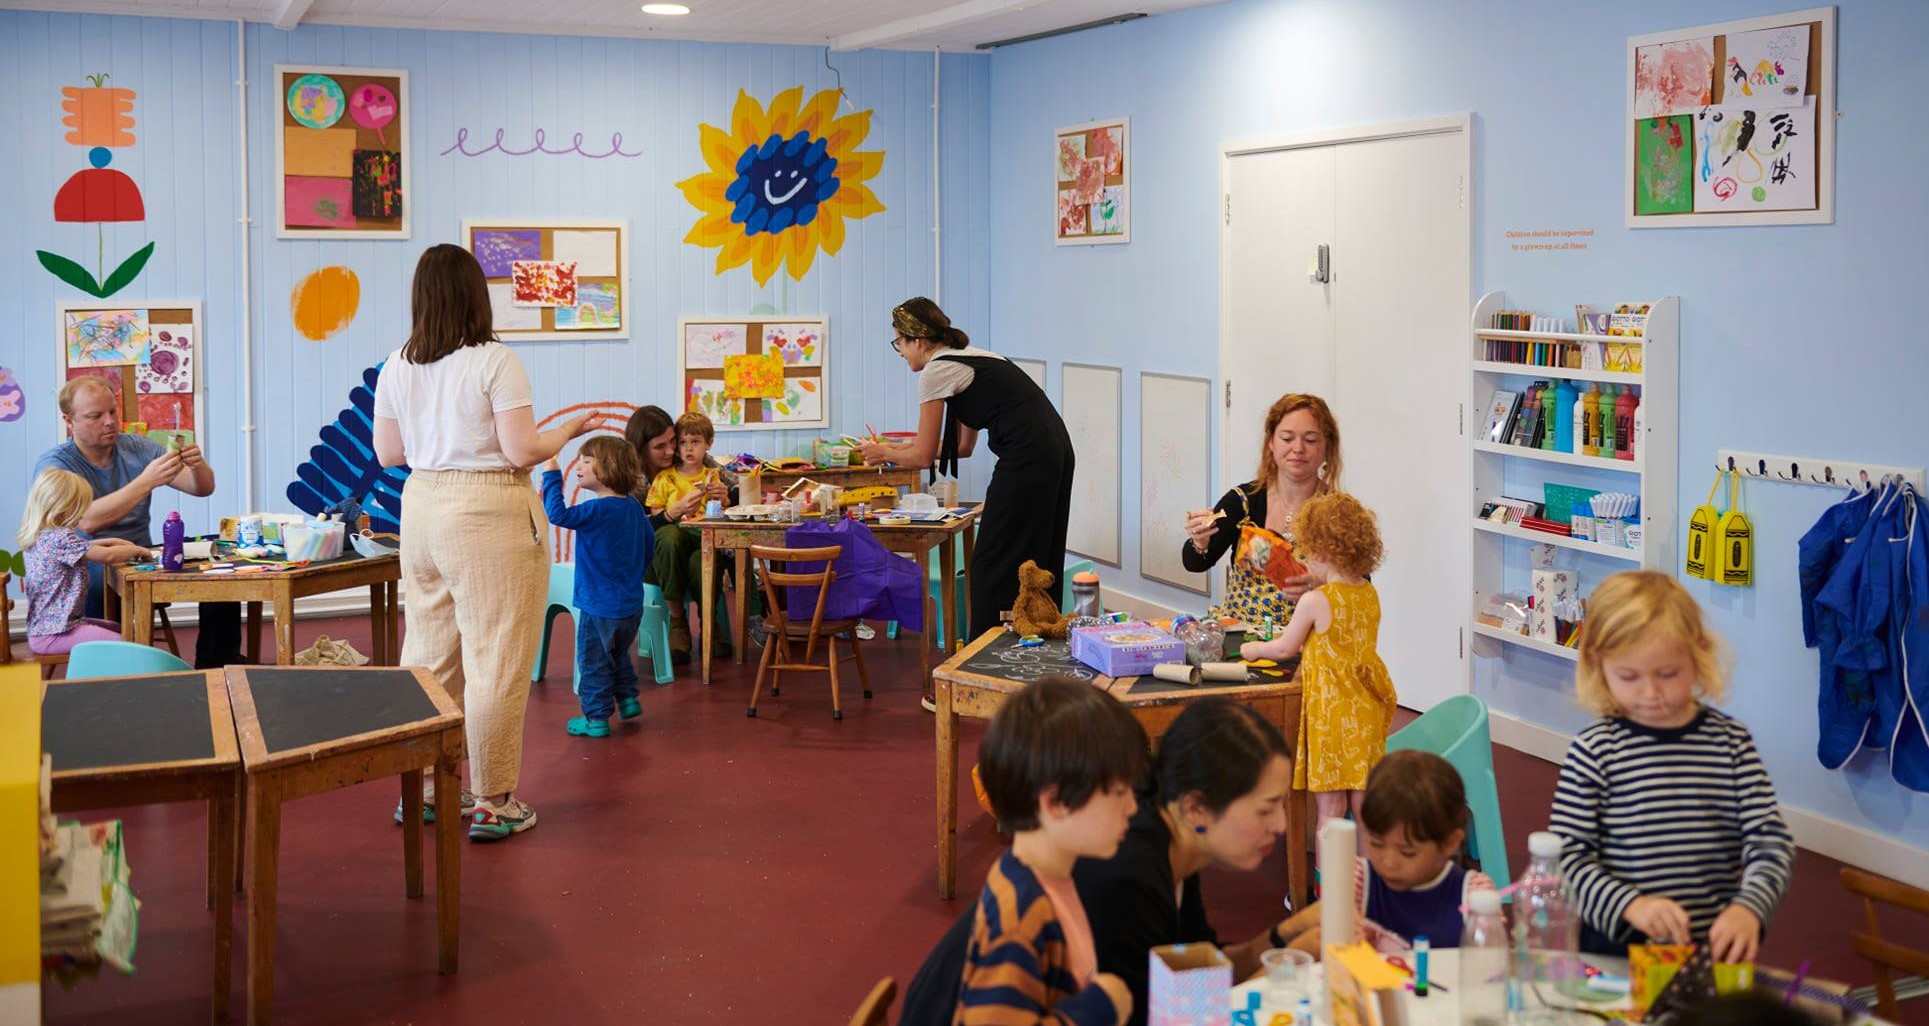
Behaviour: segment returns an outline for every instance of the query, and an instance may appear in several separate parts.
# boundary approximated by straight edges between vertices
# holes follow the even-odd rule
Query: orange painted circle
[[[297,330],[303,337],[315,341],[322,341],[344,330],[352,321],[358,311],[360,295],[359,279],[351,269],[331,265],[312,272],[302,279],[291,293],[291,312]]]

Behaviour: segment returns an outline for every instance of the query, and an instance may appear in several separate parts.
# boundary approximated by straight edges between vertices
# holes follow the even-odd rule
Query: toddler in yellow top
[[[1385,752],[1385,743],[1396,702],[1395,686],[1376,648],[1381,609],[1376,589],[1366,579],[1382,560],[1383,550],[1374,515],[1348,493],[1332,493],[1309,500],[1297,515],[1297,540],[1311,574],[1323,584],[1302,596],[1287,627],[1273,641],[1244,643],[1241,648],[1241,659],[1284,659],[1298,652],[1302,656],[1296,678],[1303,687],[1302,723],[1298,738],[1294,785],[1314,792],[1318,822],[1346,814],[1349,807],[1358,821],[1368,774]]]
[[[652,512],[660,511],[685,496],[719,479],[719,470],[710,463],[708,455],[714,441],[715,433],[712,421],[701,412],[687,411],[674,422],[678,439],[678,462],[655,476],[646,495],[645,504]],[[693,516],[701,515],[699,509]]]

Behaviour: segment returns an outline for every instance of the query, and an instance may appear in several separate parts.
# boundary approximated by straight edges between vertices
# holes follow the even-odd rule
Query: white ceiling
[[[814,45],[848,50],[869,47],[908,50],[969,50],[981,43],[1052,31],[1131,13],[1157,14],[1212,3],[1218,0],[683,0],[691,14],[667,18],[641,14],[641,0],[0,0],[0,8],[268,22],[285,29],[307,24]]]

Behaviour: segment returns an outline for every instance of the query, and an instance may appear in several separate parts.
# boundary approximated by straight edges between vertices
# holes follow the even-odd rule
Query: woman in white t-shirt
[[[551,458],[574,438],[603,426],[603,415],[588,412],[543,432],[536,429],[529,380],[519,357],[495,338],[486,280],[474,256],[458,246],[441,243],[423,252],[414,275],[411,337],[382,365],[375,395],[374,445],[382,466],[411,466],[403,497],[401,561],[408,597],[402,663],[429,667],[463,708],[472,786],[461,797],[472,841],[498,841],[535,825],[535,810],[513,795],[519,781],[524,715],[549,567],[546,516],[526,470]]]

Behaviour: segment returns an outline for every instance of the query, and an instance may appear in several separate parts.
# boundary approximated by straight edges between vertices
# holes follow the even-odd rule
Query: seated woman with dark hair
[[[701,509],[707,500],[715,498],[730,506],[734,501],[726,484],[718,480],[689,491],[649,518],[657,530],[655,551],[646,581],[661,588],[670,616],[670,642],[672,662],[680,664],[690,662],[693,641],[685,609],[686,603],[699,597],[701,585],[700,535],[679,527],[681,519]],[[677,422],[659,406],[641,406],[626,423],[624,437],[636,451],[644,469],[633,498],[642,503],[654,477],[677,463]],[[726,634],[717,632],[713,655],[728,656],[732,654]]]

